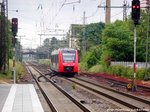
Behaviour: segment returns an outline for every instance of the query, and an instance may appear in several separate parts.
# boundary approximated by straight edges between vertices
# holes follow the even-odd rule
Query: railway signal
[[[132,19],[134,22],[135,26],[139,24],[140,16],[140,1],[138,0],[133,0],[132,3],[132,14],[131,12]]]
[[[12,18],[12,30],[13,36],[17,36],[16,35],[18,31],[18,19],[16,18]]]
[[[134,70],[132,81],[131,83],[132,91],[137,91],[136,78],[136,25],[140,24],[139,23],[140,17],[140,1],[138,0],[132,0],[132,11],[131,15],[132,19],[134,22],[135,27],[134,28],[134,62],[133,69],[134,69],[133,72]]]
[[[15,36],[17,35],[18,29],[18,18],[12,18],[12,24],[11,22],[12,26],[12,29],[11,27],[14,38],[13,36],[13,50],[14,54],[13,59],[13,73],[14,81],[14,85],[16,82],[16,72],[15,61],[16,63],[15,56],[15,43],[16,39]]]

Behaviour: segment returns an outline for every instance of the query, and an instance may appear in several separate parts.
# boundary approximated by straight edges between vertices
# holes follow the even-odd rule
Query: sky
[[[34,49],[42,44],[44,39],[53,37],[53,34],[65,34],[69,29],[71,24],[83,24],[83,13],[85,10],[85,16],[86,18],[85,23],[87,24],[99,22],[105,22],[105,9],[103,8],[98,8],[99,5],[104,6],[105,6],[106,0],[8,0],[8,17],[11,21],[12,18],[18,18],[18,32],[17,37],[20,41],[21,39],[21,45],[25,48],[32,48]],[[118,19],[121,20],[123,19],[123,9],[113,8],[111,10],[111,22],[113,22]],[[122,6],[124,0],[111,0],[111,6]],[[40,35],[38,34],[52,34],[50,35],[41,36],[41,42],[40,39]],[[126,0],[127,4],[131,5],[131,0]],[[126,14],[130,14],[131,10],[132,9],[128,9]],[[64,38],[61,36],[56,36],[56,38],[60,39]]]

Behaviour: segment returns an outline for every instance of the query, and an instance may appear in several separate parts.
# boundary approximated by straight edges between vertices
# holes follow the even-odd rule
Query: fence
[[[128,67],[133,67],[134,62],[121,62],[111,61],[111,65],[120,65]],[[144,62],[136,62],[136,67],[139,68],[145,68],[146,67],[146,63]],[[147,64],[148,68],[150,68],[150,63]]]

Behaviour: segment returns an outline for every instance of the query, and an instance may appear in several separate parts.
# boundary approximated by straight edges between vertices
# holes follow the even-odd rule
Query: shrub
[[[87,62],[88,68],[90,68],[95,65],[98,61],[96,57],[94,55],[90,56],[90,57]]]
[[[111,53],[106,51],[104,52],[103,53],[100,60],[102,65],[109,67],[111,59]]]
[[[119,66],[116,65],[114,66],[110,66],[109,69],[110,67],[109,72],[109,73],[115,75],[124,77],[129,78],[131,78],[133,73],[133,72],[132,68],[128,67],[126,67],[118,65]]]
[[[16,64],[16,73],[17,79],[21,76],[24,71],[25,73],[24,65],[23,67],[22,63],[18,62]]]
[[[136,76],[136,78],[142,80],[145,73],[145,69],[143,68],[139,68],[141,69],[137,69]]]
[[[133,77],[133,68],[129,67],[125,67],[127,72],[125,72],[127,73],[122,76],[130,79]]]
[[[88,69],[87,63],[85,62],[81,62],[77,65],[79,66],[79,70],[82,71],[87,71]]]
[[[92,67],[89,69],[89,72],[95,72],[96,73],[101,72],[101,73],[105,72],[105,68],[103,67],[101,66],[103,65],[96,65]]]
[[[122,67],[124,66],[111,66],[111,70],[113,75],[116,75],[121,76],[124,68]]]
[[[9,60],[9,67],[8,71],[4,74],[0,75],[0,77],[7,79],[13,79],[13,60]],[[16,75],[17,80],[21,74],[22,76],[23,72],[25,72],[25,70],[22,64],[23,63],[17,62],[15,63]]]
[[[126,67],[118,65],[118,67],[116,64],[115,66],[111,66],[108,68],[107,69],[103,68],[103,69],[106,73],[119,76],[131,79],[133,76],[133,72],[134,74],[133,70],[134,69],[130,67]],[[141,80],[142,80],[145,72],[145,69],[142,68],[138,68],[136,72],[136,79]]]
[[[88,51],[82,56],[80,61],[86,63],[87,63],[87,67],[90,68],[95,65],[99,63],[100,62],[101,52],[101,46],[99,45],[97,46],[91,47],[89,51]]]
[[[41,59],[38,61],[41,65],[42,64],[49,66],[50,66],[50,59]]]

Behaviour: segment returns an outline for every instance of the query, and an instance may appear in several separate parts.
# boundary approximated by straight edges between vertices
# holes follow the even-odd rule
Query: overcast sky
[[[98,22],[105,22],[105,12],[104,8],[99,8],[96,6],[100,5],[104,6],[105,4],[105,0],[82,0],[79,4],[78,1],[80,0],[8,0],[8,15],[10,20],[13,18],[18,18],[19,25],[18,36],[22,36],[21,43],[22,44],[24,48],[35,48],[40,45],[40,36],[37,34],[41,34],[48,33],[46,34],[59,33],[64,33],[62,32],[53,32],[54,29],[63,29],[64,31],[65,32],[69,30],[70,24],[82,24],[83,22],[83,13],[85,10],[87,19],[86,20],[86,24]],[[122,20],[123,10],[124,9],[112,9],[111,12],[111,21],[116,21],[114,20],[118,19]],[[111,0],[111,5],[114,6],[122,6],[124,0]],[[42,36],[42,41],[46,38],[51,37],[53,36]],[[127,0],[127,4],[131,5],[131,0]],[[127,12],[130,13],[131,9],[128,9]],[[70,2],[76,2],[72,4],[66,4],[67,3],[72,3]],[[18,9],[18,12],[14,11]],[[62,5],[64,2],[65,4],[66,5]],[[19,38],[21,37],[16,37]]]

